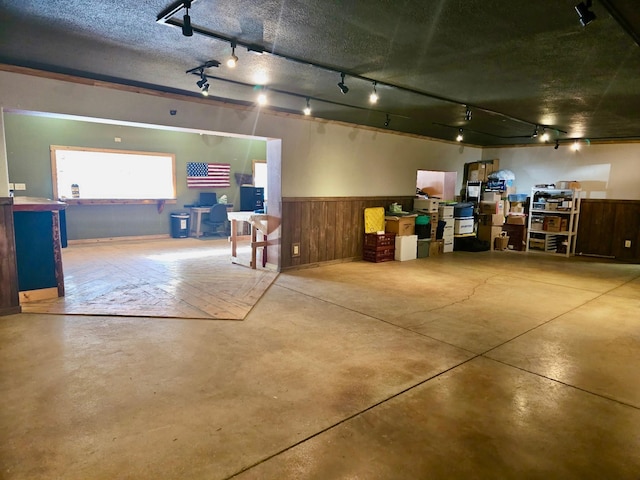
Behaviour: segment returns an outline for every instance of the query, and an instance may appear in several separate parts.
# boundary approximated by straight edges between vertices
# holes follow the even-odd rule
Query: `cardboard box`
[[[385,233],[394,233],[401,236],[410,235],[415,235],[415,216],[395,217],[386,216],[385,219]]]
[[[504,224],[505,218],[503,214],[483,214],[479,216],[479,223],[483,225],[487,225],[500,226]]]
[[[472,234],[474,230],[474,220],[472,216],[468,218],[456,218],[454,221],[454,234],[459,235],[468,234]]]
[[[561,221],[561,225],[560,227],[561,231],[568,231],[568,219],[566,218],[562,218]]]
[[[506,217],[506,222],[507,224],[518,225],[526,225],[527,223],[527,219],[526,215],[510,215]]]
[[[443,249],[443,253],[450,253],[454,251],[454,246],[453,237],[449,242],[445,239],[444,238]]]
[[[561,231],[561,222],[562,218],[559,216],[554,216],[548,215],[550,216],[545,216],[543,223],[543,230],[553,232],[557,232]]]
[[[486,241],[490,243],[493,247],[496,238],[500,236],[502,231],[502,226],[479,225],[478,230],[477,236],[479,240]]]
[[[482,201],[489,202],[499,202],[501,199],[501,194],[497,192],[484,192],[482,196]]]
[[[443,233],[443,240],[452,239],[454,238],[454,225],[450,225],[452,226],[445,226]]]
[[[510,237],[505,235],[501,235],[497,237],[496,237],[494,241],[494,246],[495,250],[508,250],[509,240]]]
[[[416,198],[413,205],[414,210],[423,211],[430,213],[437,213],[439,207],[440,199],[434,198],[430,198],[426,199]]]
[[[440,205],[438,209],[438,211],[440,218],[445,219],[449,218],[453,218],[454,214],[454,206],[452,205]]]
[[[504,205],[502,201],[492,202],[481,201],[479,207],[479,213],[484,214],[504,214]]]
[[[402,261],[413,260],[417,258],[417,243],[418,239],[417,235],[405,235],[401,236],[399,235],[395,237],[395,246],[394,259],[397,261]]]
[[[444,242],[442,240],[438,240],[436,241],[431,241],[430,246],[429,255],[430,257],[435,256],[437,256],[443,253],[444,246]]]

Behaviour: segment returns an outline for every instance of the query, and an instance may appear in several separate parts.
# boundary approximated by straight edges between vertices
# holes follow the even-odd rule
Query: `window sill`
[[[174,199],[81,199],[83,198],[73,199],[66,198],[59,200],[69,205],[101,205],[124,204],[176,204],[178,200]]]

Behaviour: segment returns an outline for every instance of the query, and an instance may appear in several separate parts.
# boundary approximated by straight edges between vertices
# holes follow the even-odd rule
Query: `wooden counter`
[[[21,312],[18,290],[18,279],[16,259],[15,240],[13,216],[13,197],[0,197],[0,315],[9,315]]]
[[[66,207],[66,203],[39,198],[29,197],[14,197],[13,216],[15,235],[15,243],[18,277],[19,296],[21,303],[55,297],[64,296],[64,279],[62,266],[60,220],[59,212]]]

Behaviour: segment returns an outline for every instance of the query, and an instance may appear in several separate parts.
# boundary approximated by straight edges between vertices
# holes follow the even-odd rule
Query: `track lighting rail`
[[[198,34],[209,38],[244,47],[249,51],[268,54],[292,62],[343,75],[370,83],[375,82],[379,86],[390,87],[397,90],[438,101],[461,106],[467,109],[472,109],[499,116],[514,122],[532,126],[543,125],[497,111],[455,99],[415,89],[381,81],[350,72],[342,68],[320,63],[297,57],[278,51],[272,45],[270,48],[252,43],[245,42],[240,39],[208,30],[192,24],[191,28],[194,34]],[[183,28],[183,22],[174,16],[185,7],[185,0],[179,0],[174,2],[159,14],[156,21],[159,23],[179,28]],[[307,94],[293,94],[289,92],[281,92],[303,98],[307,98]],[[544,125],[545,127],[561,131],[554,126]],[[198,0],[192,0],[189,4],[193,5]],[[359,108],[352,105],[344,105],[353,108]],[[336,104],[335,102],[326,102]]]

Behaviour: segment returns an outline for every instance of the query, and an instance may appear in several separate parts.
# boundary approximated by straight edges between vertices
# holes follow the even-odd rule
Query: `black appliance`
[[[240,211],[250,211],[263,210],[264,206],[264,187],[242,186],[240,188]]]

